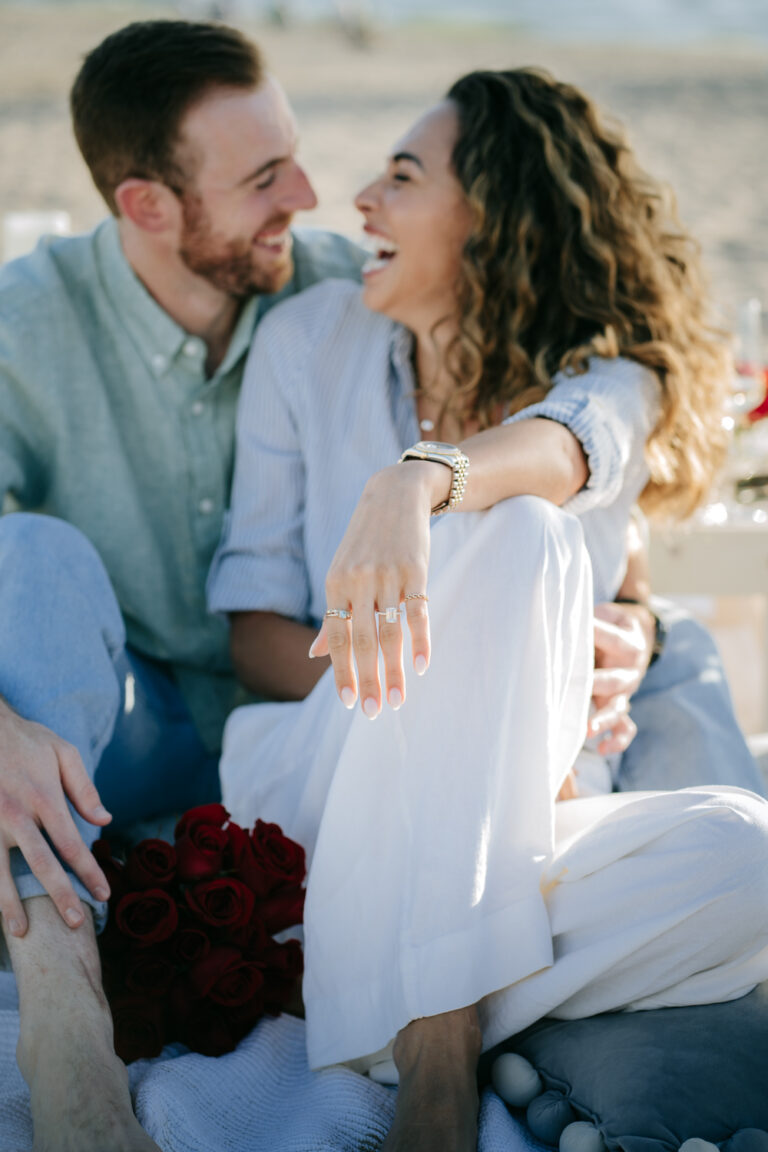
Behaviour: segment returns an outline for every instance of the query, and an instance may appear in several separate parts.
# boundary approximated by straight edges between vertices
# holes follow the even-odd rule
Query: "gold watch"
[[[402,453],[399,463],[411,460],[424,460],[442,464],[452,470],[452,481],[448,498],[432,509],[432,514],[437,515],[448,510],[454,510],[462,501],[465,491],[470,462],[465,453],[455,445],[434,441],[420,441]]]

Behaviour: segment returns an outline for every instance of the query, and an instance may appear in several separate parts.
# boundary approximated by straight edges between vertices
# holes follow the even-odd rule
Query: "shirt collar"
[[[97,255],[105,291],[151,373],[159,379],[168,372],[190,336],[154,299],[134,271],[123,252],[116,220],[109,218],[98,227],[95,239]],[[220,378],[232,369],[246,353],[251,344],[260,309],[260,298],[254,297],[248,301],[242,309],[223,361],[213,379]]]

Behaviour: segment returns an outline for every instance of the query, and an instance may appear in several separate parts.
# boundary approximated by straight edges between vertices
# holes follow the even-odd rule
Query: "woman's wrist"
[[[452,482],[452,470],[443,464],[427,460],[409,460],[406,465],[396,464],[375,473],[368,482],[365,488],[372,492],[384,491],[390,496],[393,492],[402,491],[414,493],[414,498],[425,505],[428,512],[434,507],[447,500],[450,493]]]

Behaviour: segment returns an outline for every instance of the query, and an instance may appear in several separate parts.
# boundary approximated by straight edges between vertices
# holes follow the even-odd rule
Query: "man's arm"
[[[230,618],[230,649],[236,674],[241,683],[254,694],[277,700],[300,700],[308,695],[329,665],[329,659],[324,657],[309,659],[308,651],[317,634],[317,629],[276,613],[257,611],[231,613]]]
[[[623,752],[634,737],[637,729],[629,714],[629,701],[645,676],[653,651],[656,634],[656,618],[647,603],[650,592],[650,583],[647,551],[638,525],[632,519],[627,534],[628,557],[625,578],[615,601],[597,605],[595,611],[595,669],[593,687],[594,712],[590,720],[588,736],[605,736],[598,747],[601,754]]]

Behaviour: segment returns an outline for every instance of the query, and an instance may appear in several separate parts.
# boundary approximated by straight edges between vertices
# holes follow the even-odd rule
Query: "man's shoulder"
[[[48,324],[60,313],[70,312],[74,294],[80,295],[90,282],[95,292],[99,290],[94,254],[95,232],[67,237],[43,237],[32,252],[9,262],[0,268],[0,315],[5,330],[17,331],[20,326],[27,331],[41,324]]]
[[[360,246],[338,233],[316,229],[297,229],[294,233],[294,277],[295,291],[299,292],[319,281],[331,278],[340,278],[360,282],[362,266],[367,256]]]

